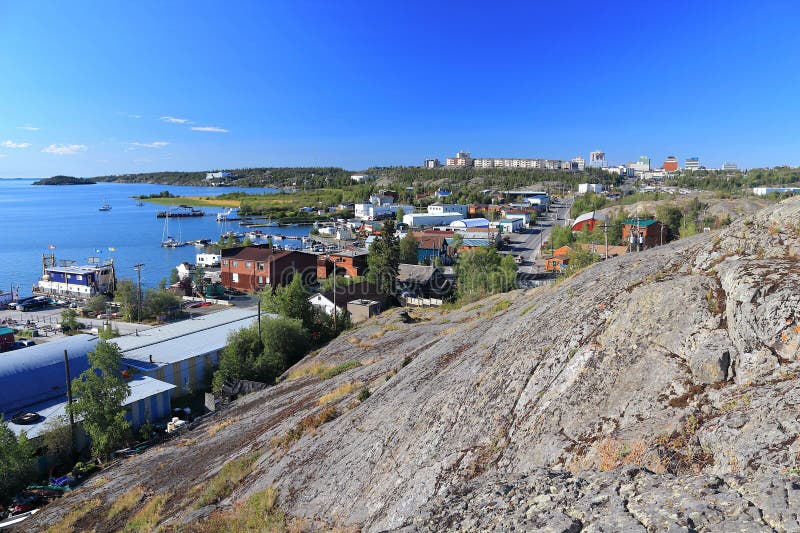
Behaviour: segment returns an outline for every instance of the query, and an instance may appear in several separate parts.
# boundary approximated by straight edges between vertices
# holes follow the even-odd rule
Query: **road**
[[[518,269],[519,273],[528,275],[540,273],[540,269],[536,262],[539,257],[542,243],[548,240],[554,224],[566,225],[573,199],[569,197],[563,203],[554,203],[548,212],[538,217],[535,226],[525,233],[511,234],[510,249],[515,256],[519,255],[523,256],[523,262]]]

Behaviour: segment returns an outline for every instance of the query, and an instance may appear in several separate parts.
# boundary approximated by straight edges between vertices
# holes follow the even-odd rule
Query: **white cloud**
[[[8,157],[7,156],[8,154],[0,154],[0,158]]]
[[[59,155],[74,155],[78,153],[87,151],[88,147],[84,145],[77,144],[65,145],[60,145],[52,144],[42,150],[42,152],[54,154]]]
[[[168,116],[162,116],[164,117],[160,117],[160,120],[170,123],[181,124],[188,124],[192,122],[187,119],[179,118]]]
[[[18,126],[17,129],[25,130],[30,131],[37,131],[41,128],[28,125],[21,125],[23,126]]]
[[[210,132],[228,133],[230,131],[223,128],[211,126],[197,126],[195,127],[191,127],[191,130],[195,131]]]
[[[133,142],[129,143],[131,147],[144,148],[154,148],[156,149],[165,147],[169,145],[169,142],[159,141],[149,143]]]
[[[10,140],[8,140],[0,142],[0,146],[7,148],[26,148],[31,146],[31,143],[24,142],[18,143],[15,142]]]
[[[138,119],[142,118],[142,116],[137,114],[134,114],[126,112],[117,112],[118,115],[124,116],[128,118],[134,119]]]

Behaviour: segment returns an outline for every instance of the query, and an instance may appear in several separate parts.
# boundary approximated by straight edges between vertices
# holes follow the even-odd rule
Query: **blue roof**
[[[33,438],[50,429],[53,420],[62,417],[66,417],[66,398],[65,396],[25,406],[25,411],[38,413],[42,418],[37,424],[17,425],[10,422],[11,417],[18,411],[14,410],[5,413],[9,428],[17,435],[24,431],[28,438]],[[128,381],[130,388],[130,393],[123,402],[123,406],[139,401],[176,388],[174,385],[146,376],[138,375]],[[80,417],[75,420],[80,421]]]
[[[0,327],[0,335],[14,334],[14,330],[8,327]]]
[[[53,341],[5,353],[0,356],[0,412],[8,412],[18,410],[24,407],[56,398],[66,398],[66,378],[64,362],[64,350],[68,353],[70,365],[70,374],[73,379],[89,368],[87,353],[93,350],[98,341],[96,336],[81,334],[67,338]]]

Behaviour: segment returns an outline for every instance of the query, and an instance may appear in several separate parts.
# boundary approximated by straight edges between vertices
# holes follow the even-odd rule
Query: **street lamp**
[[[141,263],[134,265],[134,269],[137,273],[137,322],[141,322],[141,296],[142,298],[141,289],[141,271],[144,265],[143,263]]]

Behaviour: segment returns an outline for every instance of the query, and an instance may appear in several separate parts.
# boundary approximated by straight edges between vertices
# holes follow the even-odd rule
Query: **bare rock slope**
[[[271,485],[280,490],[280,507],[290,515],[307,518],[311,526],[352,526],[370,530],[506,530],[515,527],[558,531],[603,530],[800,530],[800,439],[800,199],[789,200],[738,221],[722,232],[704,234],[647,252],[615,258],[589,268],[557,286],[497,296],[449,313],[425,310],[416,324],[402,324],[396,312],[387,313],[350,332],[296,366],[279,385],[245,398],[189,434],[123,463],[29,523],[34,530],[93,499],[109,505],[134,484],[166,497],[161,516],[162,527],[192,527],[219,508],[226,508]],[[223,501],[197,509],[197,492],[224,464],[251,452],[257,458],[250,471]],[[101,531],[119,528],[124,516],[112,520],[95,510],[78,523]],[[357,397],[365,386],[372,395]]]

